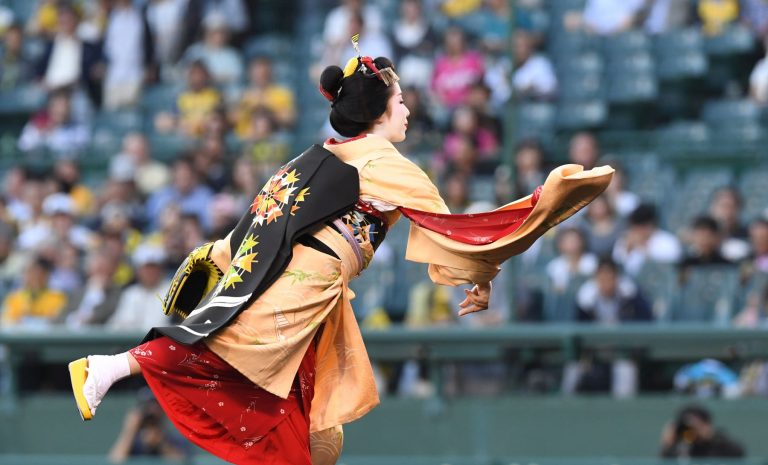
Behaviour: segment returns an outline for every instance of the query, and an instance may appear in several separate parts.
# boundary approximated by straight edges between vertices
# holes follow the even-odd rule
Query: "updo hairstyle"
[[[392,86],[388,86],[380,76],[381,71],[390,68],[385,72],[394,75],[394,66],[390,60],[384,57],[379,57],[372,61],[380,73],[374,73],[364,66],[358,57],[358,69],[345,77],[342,69],[337,66],[327,66],[320,77],[320,92],[331,102],[330,123],[334,130],[344,137],[355,137],[370,129],[378,118],[386,112],[388,100],[391,96]],[[362,71],[358,70],[363,67]]]

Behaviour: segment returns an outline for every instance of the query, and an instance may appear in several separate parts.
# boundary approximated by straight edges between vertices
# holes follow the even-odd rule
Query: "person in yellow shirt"
[[[222,103],[221,94],[211,83],[211,75],[203,62],[198,60],[191,63],[187,72],[187,89],[178,96],[176,103],[176,115],[165,112],[158,114],[155,120],[156,129],[160,132],[168,132],[176,128],[184,135],[198,137],[203,134],[206,118]]]
[[[738,0],[699,0],[698,7],[698,12],[704,33],[708,35],[717,35],[721,33],[725,27],[739,19],[739,4]]]
[[[231,118],[235,125],[235,131],[238,137],[247,138],[251,130],[252,117],[258,110],[265,108],[271,112],[279,126],[284,127],[292,126],[296,117],[295,105],[293,92],[288,88],[275,83],[272,76],[272,63],[267,57],[256,57],[249,64],[249,85],[243,92],[237,106],[232,113]]]
[[[49,325],[62,310],[67,302],[66,294],[48,288],[48,281],[53,265],[48,259],[37,257],[29,263],[24,273],[24,282],[21,288],[8,294],[2,305],[2,326],[20,325],[29,326]]]

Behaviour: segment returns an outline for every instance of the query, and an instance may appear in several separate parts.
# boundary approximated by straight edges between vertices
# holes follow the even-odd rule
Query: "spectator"
[[[518,144],[515,153],[514,163],[515,167],[514,193],[512,197],[519,198],[531,194],[536,188],[544,183],[546,174],[543,168],[544,155],[542,146],[536,140],[524,140]]]
[[[402,93],[403,102],[409,110],[410,114],[408,118],[408,136],[406,140],[401,143],[403,152],[414,155],[419,152],[425,150],[425,145],[432,141],[433,136],[437,136],[435,124],[426,107],[422,90],[412,86],[403,88]]]
[[[143,81],[152,68],[153,54],[152,43],[146,18],[142,11],[129,0],[113,0],[104,41],[104,52],[107,63],[106,74],[104,82],[104,107],[111,110],[135,105],[139,97]]]
[[[2,58],[0,58],[0,91],[4,92],[8,92],[28,83],[32,76],[31,59],[24,48],[25,42],[22,27],[14,23],[6,31],[3,38],[3,43]]]
[[[702,29],[705,34],[710,35],[719,35],[728,26],[738,20],[739,16],[739,0],[698,0],[697,8],[699,19],[702,24]]]
[[[54,266],[51,272],[48,283],[50,289],[60,291],[70,296],[80,292],[83,284],[83,277],[81,273],[81,251],[69,241],[53,244],[47,244],[44,249],[39,255],[49,257]]]
[[[55,162],[53,175],[54,181],[57,185],[57,191],[69,195],[74,205],[74,214],[79,217],[87,217],[94,213],[95,207],[95,197],[90,188],[80,182],[80,168],[76,161],[69,159],[61,159]]]
[[[498,55],[504,53],[508,40],[510,28],[510,21],[513,15],[510,9],[510,3],[504,0],[485,0],[484,5],[475,16],[474,22],[477,26],[472,29],[478,36],[483,49],[492,54]],[[516,9],[515,14],[519,13]]]
[[[681,409],[674,420],[666,424],[662,432],[660,448],[660,456],[666,458],[737,457],[743,457],[745,453],[743,446],[737,441],[728,436],[724,431],[715,428],[712,422],[712,415],[703,407],[696,405],[689,405]]]
[[[28,259],[24,253],[14,246],[16,234],[15,228],[8,223],[0,222],[0,296],[6,296],[17,284]]]
[[[585,237],[579,229],[573,228],[565,228],[558,231],[556,242],[558,256],[551,260],[546,266],[546,274],[556,292],[564,292],[572,279],[577,278],[585,279],[593,275],[597,269],[598,259],[594,254],[587,252]]]
[[[749,236],[751,248],[751,252],[746,262],[745,266],[748,270],[747,271],[750,275],[755,272],[762,273],[768,273],[768,220],[762,218],[753,221],[750,225],[749,230]]]
[[[233,196],[237,206],[237,211],[244,211],[251,203],[261,187],[273,173],[261,173],[257,171],[253,158],[248,155],[244,155],[237,158],[234,163],[232,169],[232,182],[227,190]]]
[[[103,250],[94,249],[88,257],[86,266],[87,272],[87,279],[83,287],[70,296],[68,303],[64,310],[57,318],[57,322],[65,324],[68,328],[78,328],[103,325],[116,310],[120,296],[121,290],[114,282],[114,274],[119,263],[118,259]]]
[[[454,111],[451,121],[451,130],[445,137],[441,156],[437,161],[439,167],[457,162],[461,151],[466,149],[467,139],[477,152],[477,157],[481,160],[490,160],[496,155],[499,148],[499,142],[493,132],[479,125],[479,118],[475,111],[467,106],[461,106]]]
[[[376,57],[382,56],[387,57],[392,56],[392,47],[388,37],[381,30],[369,28],[366,23],[362,14],[351,14],[348,21],[346,40],[342,42],[340,46],[327,48],[321,63],[330,64],[337,64],[344,63],[351,58],[357,56],[357,52],[354,48],[349,38],[359,33],[359,49],[369,56]]]
[[[208,230],[210,223],[210,214],[208,206],[212,196],[212,191],[201,182],[191,159],[182,157],[174,161],[171,185],[162,188],[152,194],[146,202],[146,217],[151,220],[153,227],[157,226],[164,211],[169,204],[178,205],[183,213],[192,213],[199,216],[205,229]]]
[[[466,174],[459,172],[453,172],[447,176],[444,183],[445,201],[450,211],[454,213],[462,213],[469,205],[469,180]]]
[[[607,258],[600,260],[594,276],[579,288],[576,298],[576,303],[579,321],[594,322],[609,324],[637,321],[651,321],[653,317],[649,303],[642,295],[637,286],[628,276],[622,276],[616,263]]]
[[[45,38],[52,38],[56,33],[59,22],[58,3],[61,3],[57,0],[38,0],[35,10],[30,16],[26,26],[28,33],[34,36],[41,36]]]
[[[93,106],[98,106],[101,101],[101,88],[99,83],[102,79],[104,73],[102,52],[96,44],[80,39],[77,35],[77,30],[79,18],[77,11],[69,4],[65,2],[57,4],[57,33],[47,44],[42,58],[36,71],[37,78],[41,80],[44,87],[48,90],[53,90],[63,88],[69,88],[76,91],[75,98],[79,100],[80,89],[84,88]]]
[[[588,206],[582,227],[585,231],[589,251],[600,257],[610,257],[615,244],[623,232],[623,224],[617,217],[613,208],[609,202],[606,195],[601,195],[593,200]]]
[[[585,27],[588,32],[599,35],[610,35],[626,31],[635,27],[638,21],[641,11],[644,6],[644,0],[627,0],[619,2],[611,0],[587,0],[583,14],[583,22]]]
[[[757,62],[750,75],[749,84],[749,94],[751,99],[758,104],[764,106],[768,105],[768,33],[765,33],[764,46],[767,54]]]
[[[768,282],[766,282],[758,289],[748,293],[745,307],[734,317],[733,322],[735,326],[740,327],[754,328],[765,325],[768,320]]]
[[[651,0],[646,2],[647,17],[644,23],[645,31],[651,34],[660,34],[679,29],[684,27],[689,23],[692,11],[692,3],[687,1],[667,0]]]
[[[287,159],[289,146],[288,142],[283,135],[277,132],[277,127],[272,114],[266,108],[255,112],[252,116],[249,132],[243,140],[245,147],[245,151],[252,159],[256,164],[258,171],[265,174],[271,172],[283,162]]]
[[[596,163],[600,156],[600,148],[599,143],[595,136],[589,132],[578,132],[570,139],[568,157],[570,163],[578,164],[583,166],[586,171],[595,167]]]
[[[208,240],[216,240],[220,238],[226,237],[229,232],[234,229],[239,219],[241,209],[237,206],[237,199],[232,195],[228,193],[220,193],[215,195],[211,202],[212,220],[211,232],[208,236]]]
[[[139,393],[141,397],[137,406],[128,411],[123,422],[122,430],[115,443],[110,450],[109,456],[111,463],[122,463],[132,458],[139,457],[158,457],[164,460],[181,460],[189,455],[181,437],[176,434],[166,426],[165,415],[162,409],[147,387]]]
[[[67,297],[63,292],[53,290],[48,287],[48,281],[53,265],[50,261],[41,257],[36,257],[27,266],[24,272],[22,287],[6,296],[2,305],[2,326],[24,326],[29,328],[44,327],[50,325],[66,305]]]
[[[514,42],[514,48],[515,68],[513,80],[514,89],[519,99],[545,99],[553,97],[556,92],[558,84],[554,69],[548,58],[541,54],[536,53],[534,36],[528,31],[515,31]]]
[[[488,130],[498,139],[501,139],[503,135],[502,125],[499,117],[499,109],[495,108],[492,99],[492,91],[490,87],[483,82],[478,82],[472,85],[466,102],[467,106],[474,111],[478,119],[478,126]],[[410,125],[411,116],[409,116],[409,129]]]
[[[628,227],[623,236],[619,239],[614,247],[612,255],[614,260],[623,266],[625,272],[633,276],[639,273],[646,261],[651,261],[661,263],[676,263],[680,261],[682,254],[682,249],[678,239],[672,234],[657,227],[657,212],[653,205],[641,204],[632,213],[628,219]]]
[[[235,134],[241,138],[247,138],[252,128],[252,116],[257,110],[266,109],[273,114],[278,124],[284,128],[291,127],[296,120],[296,111],[293,91],[289,88],[275,82],[272,75],[272,64],[270,59],[266,57],[257,57],[250,62],[248,72],[249,83],[237,100],[236,107],[230,116],[235,126]]]
[[[27,171],[21,165],[15,165],[6,170],[4,177],[2,196],[7,213],[11,222],[16,223],[23,223],[29,221],[31,215],[30,206],[26,204],[24,200],[25,188],[27,180]]]
[[[147,6],[146,17],[151,36],[151,41],[153,45],[155,60],[160,67],[160,77],[162,81],[171,76],[171,69],[183,52],[181,48],[185,10],[188,0],[150,0]]]
[[[429,84],[429,80],[432,70],[432,64],[436,42],[436,36],[428,20],[424,15],[422,2],[418,0],[403,0],[400,4],[400,15],[393,25],[390,35],[394,50],[394,59],[398,64],[398,71],[401,87],[414,86],[424,90]]]
[[[748,236],[747,230],[741,221],[742,201],[740,194],[735,188],[729,187],[725,187],[717,190],[712,196],[709,207],[709,215],[717,222],[723,237],[723,244],[721,250],[724,257],[731,261],[735,261],[745,258],[749,251],[749,246],[746,240]]]
[[[225,18],[214,15],[206,18],[204,40],[191,46],[184,55],[181,63],[189,63],[197,61],[204,63],[210,74],[214,83],[218,85],[238,84],[243,77],[243,64],[241,56],[237,50],[229,45],[229,32]]]
[[[684,283],[689,268],[716,265],[727,265],[732,263],[723,257],[720,251],[721,245],[721,234],[717,222],[712,218],[708,216],[699,216],[692,221],[691,228],[691,238],[690,250],[680,263],[681,279]]]
[[[49,150],[58,155],[72,155],[76,156],[90,143],[90,132],[87,126],[77,122],[72,117],[71,97],[69,93],[64,91],[58,91],[50,95],[46,108],[34,115],[24,127],[19,138],[18,145],[19,149],[26,152],[43,149]]]
[[[742,20],[752,32],[758,41],[768,40],[768,4],[763,0],[742,0],[741,5],[742,9],[741,16]]]
[[[447,29],[444,35],[443,53],[436,58],[431,83],[431,88],[439,105],[453,109],[465,103],[472,85],[482,79],[485,71],[482,57],[478,52],[467,47],[465,33],[459,28],[454,26]]]
[[[639,205],[641,201],[640,197],[626,188],[626,173],[622,167],[615,160],[609,163],[614,169],[614,175],[605,193],[610,205],[620,218],[625,218],[635,210]]]
[[[75,204],[69,195],[62,193],[55,193],[45,197],[42,206],[43,218],[34,225],[27,228],[19,235],[18,242],[19,247],[30,250],[38,250],[43,247],[69,242],[80,250],[86,250],[93,242],[93,234],[89,229],[77,223],[75,215]]]
[[[343,0],[340,5],[330,11],[325,21],[323,36],[325,47],[334,48],[339,48],[344,46],[351,36],[347,34],[350,21],[353,15],[361,15],[369,33],[376,34],[383,32],[383,16],[377,5],[365,4],[364,0]],[[367,51],[365,52],[372,56],[379,56]]]
[[[153,159],[151,153],[151,148],[146,136],[139,132],[133,132],[126,135],[123,139],[121,152],[114,156],[110,163],[110,173],[124,175],[135,181],[136,186],[141,194],[146,196],[168,184],[170,177],[170,172],[166,165]]]
[[[176,127],[183,134],[195,137],[202,134],[206,117],[221,104],[221,94],[213,87],[208,69],[202,61],[193,61],[187,71],[187,89],[178,96],[176,104],[176,114],[162,113],[158,114],[155,121],[155,126],[159,132],[168,132]]]
[[[129,286],[123,291],[115,312],[107,323],[108,327],[125,331],[145,331],[155,326],[168,325],[171,318],[163,314],[162,303],[156,296],[164,295],[171,283],[165,276],[164,268],[167,257],[161,246],[145,243],[136,248],[132,257],[132,262],[136,269],[136,283]]]
[[[209,188],[215,192],[220,192],[229,184],[230,180],[229,166],[224,162],[227,157],[226,146],[222,139],[214,137],[206,137],[201,144],[193,153],[193,160],[195,169],[200,177]]]

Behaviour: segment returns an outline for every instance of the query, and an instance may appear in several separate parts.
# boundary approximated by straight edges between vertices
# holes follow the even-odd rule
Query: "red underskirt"
[[[315,353],[313,344],[307,349],[288,399],[282,399],[260,388],[211,351],[202,342],[188,347],[166,337],[161,337],[132,349],[131,353],[140,365],[144,377],[171,421],[186,438],[205,450],[227,461],[237,464],[282,465],[311,465],[309,442],[309,412],[314,391]]]

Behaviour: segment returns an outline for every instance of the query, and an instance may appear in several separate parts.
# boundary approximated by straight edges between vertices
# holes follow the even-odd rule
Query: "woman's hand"
[[[460,316],[488,309],[489,300],[492,287],[491,282],[477,284],[470,290],[464,290],[466,297],[459,305],[461,309],[458,314]]]

